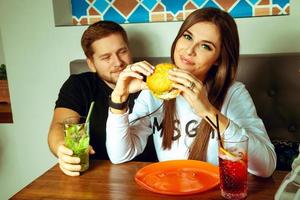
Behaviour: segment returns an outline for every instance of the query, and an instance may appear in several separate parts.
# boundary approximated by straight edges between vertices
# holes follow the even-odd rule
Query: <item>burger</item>
[[[154,96],[160,99],[167,100],[172,99],[179,95],[180,91],[179,90],[172,87],[173,80],[172,82],[168,77],[168,71],[177,67],[173,64],[169,63],[162,63],[155,66],[155,70],[154,71],[151,75],[147,77],[146,81],[147,85],[151,92]]]

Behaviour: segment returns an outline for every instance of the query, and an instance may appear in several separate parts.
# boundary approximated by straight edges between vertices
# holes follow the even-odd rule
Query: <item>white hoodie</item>
[[[163,150],[162,145],[161,128],[163,116],[163,111],[162,107],[156,112],[149,117],[142,118],[129,127],[129,122],[139,117],[147,115],[160,107],[163,101],[156,98],[147,90],[143,90],[135,102],[133,111],[129,116],[128,112],[124,114],[114,114],[109,111],[106,128],[107,136],[106,144],[107,150],[110,160],[114,163],[120,163],[132,160],[135,157],[143,152],[149,135],[154,134],[153,138],[156,151],[159,161],[183,159],[187,159],[189,147],[194,140],[196,128],[202,119],[196,114],[188,103],[182,96],[178,96],[176,100],[176,110],[179,121],[175,122],[176,131],[174,135],[175,139],[172,144],[171,149]],[[267,177],[271,175],[275,169],[276,165],[276,156],[274,148],[266,132],[263,122],[257,115],[255,107],[249,93],[241,82],[235,82],[229,89],[222,107],[221,113],[227,117],[230,121],[229,125],[224,133],[225,139],[238,139],[244,135],[249,137],[248,150],[248,171],[253,174],[258,176]],[[209,140],[207,155],[207,162],[218,165],[218,145],[217,136],[213,137],[212,133]]]

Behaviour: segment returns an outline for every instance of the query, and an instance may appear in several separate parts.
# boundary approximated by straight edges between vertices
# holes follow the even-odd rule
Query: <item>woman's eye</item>
[[[212,50],[210,46],[205,44],[202,44],[201,47],[207,50],[211,51]]]
[[[188,40],[191,40],[193,38],[188,34],[183,34],[183,37]]]

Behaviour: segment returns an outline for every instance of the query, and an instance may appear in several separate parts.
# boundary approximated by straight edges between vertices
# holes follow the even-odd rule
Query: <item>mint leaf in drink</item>
[[[87,150],[88,152],[89,144],[89,136],[87,130],[87,126],[84,126],[84,124],[68,124],[68,126],[65,126],[65,142],[66,146],[72,150],[73,150],[75,156],[80,156],[80,154],[86,153]]]

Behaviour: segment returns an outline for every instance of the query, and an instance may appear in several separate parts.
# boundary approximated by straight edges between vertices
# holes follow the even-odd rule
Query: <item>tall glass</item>
[[[248,188],[247,181],[248,171],[247,173],[248,163],[247,153],[248,151],[248,137],[244,136],[238,140],[226,140],[222,141],[223,149],[219,144],[219,159],[220,181],[221,195],[226,199],[243,199],[247,196],[247,192]]]
[[[66,147],[73,151],[73,156],[78,157],[80,158],[81,172],[86,171],[89,167],[89,139],[90,141],[89,132],[89,124],[90,123],[86,122],[86,117],[78,116],[80,117],[70,117],[64,120],[65,143]]]

